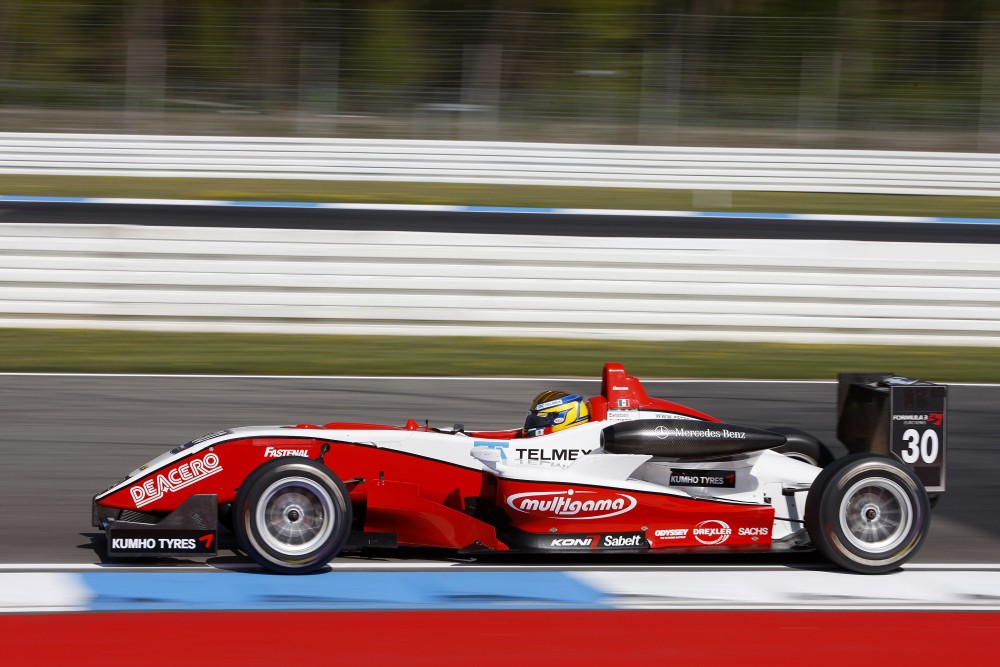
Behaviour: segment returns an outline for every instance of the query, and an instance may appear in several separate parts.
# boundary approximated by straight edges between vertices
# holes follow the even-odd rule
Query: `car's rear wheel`
[[[896,569],[912,557],[918,551],[928,532],[930,517],[930,506],[927,494],[920,481],[908,468],[888,457],[869,454],[855,454],[836,461],[821,472],[814,482],[807,497],[805,521],[808,532],[818,551],[832,562],[846,569],[863,573],[881,573]]]
[[[234,506],[234,528],[241,546],[257,563],[270,570],[282,573],[310,573],[322,567],[339,553],[349,537],[352,517],[348,493],[336,475],[323,465],[306,458],[286,457],[264,464],[251,474],[240,488]]]

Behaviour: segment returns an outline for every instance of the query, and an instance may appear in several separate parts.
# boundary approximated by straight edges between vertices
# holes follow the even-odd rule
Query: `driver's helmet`
[[[550,390],[541,393],[534,398],[525,422],[523,433],[524,437],[532,437],[551,433],[589,422],[589,411],[586,401],[582,396],[561,391]]]

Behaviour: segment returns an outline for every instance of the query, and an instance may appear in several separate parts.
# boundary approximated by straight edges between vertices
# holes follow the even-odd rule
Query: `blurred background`
[[[4,0],[0,5],[0,131],[101,132],[547,141],[665,145],[802,147],[988,151],[1000,148],[1000,3],[980,0],[430,0],[415,1],[234,0]]]

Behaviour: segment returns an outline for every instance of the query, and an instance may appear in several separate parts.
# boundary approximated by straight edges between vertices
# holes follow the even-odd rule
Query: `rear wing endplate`
[[[929,493],[943,493],[945,489],[947,406],[947,386],[898,376],[891,373],[839,373],[838,378],[838,438],[851,452],[871,452],[890,456],[899,460],[911,468]]]

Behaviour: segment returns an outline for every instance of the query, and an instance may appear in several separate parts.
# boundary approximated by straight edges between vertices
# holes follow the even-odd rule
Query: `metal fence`
[[[769,3],[737,3],[742,16],[716,14],[726,3],[694,3],[701,13],[607,13],[510,11],[508,3],[465,3],[463,10],[345,8],[314,0],[232,3],[216,2],[7,0],[0,4],[0,130],[25,131],[332,136],[685,145],[887,148],[930,150],[1000,150],[1000,11],[990,3],[918,3],[911,5],[845,0],[788,7],[827,15],[788,17],[764,15]]]
[[[95,225],[21,225],[10,222],[0,227],[0,326],[208,331],[417,335],[485,335],[664,340],[711,340],[938,345],[1000,345],[1000,274],[993,245],[760,240],[593,238],[531,236],[345,231],[191,228]]]
[[[112,135],[84,135],[0,133],[0,174],[281,179],[462,183],[715,190],[734,190],[1000,196],[1000,154],[777,149],[699,148],[573,144],[538,144],[499,142]]]

